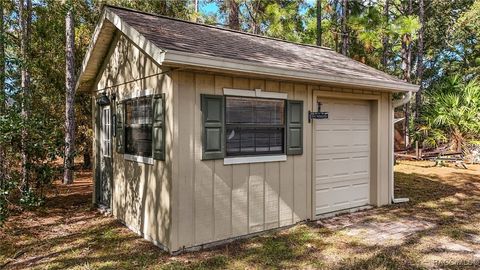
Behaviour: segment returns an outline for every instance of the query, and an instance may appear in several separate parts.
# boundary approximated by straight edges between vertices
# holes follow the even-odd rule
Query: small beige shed
[[[300,44],[154,15],[106,5],[83,63],[76,89],[90,92],[93,100],[95,190],[92,202],[108,209],[129,228],[155,244],[171,252],[213,244],[345,211],[389,204],[393,198],[393,92],[416,92],[418,87],[404,82],[326,48]]]

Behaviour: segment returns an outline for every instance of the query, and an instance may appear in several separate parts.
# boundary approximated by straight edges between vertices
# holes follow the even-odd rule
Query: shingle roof
[[[233,60],[273,68],[285,69],[322,74],[322,76],[342,77],[344,81],[349,79],[378,81],[392,85],[392,91],[399,85],[407,85],[407,83],[385,73],[324,47],[300,44],[285,41],[226,29],[145,13],[119,7],[107,6],[107,9],[115,14],[125,23],[136,30],[149,41],[162,50],[171,51],[181,52]],[[408,84],[410,88],[415,86]]]

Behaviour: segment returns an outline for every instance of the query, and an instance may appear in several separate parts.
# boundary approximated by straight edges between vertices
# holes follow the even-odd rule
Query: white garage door
[[[329,119],[315,120],[315,171],[316,211],[317,215],[365,205],[369,204],[370,194],[370,105],[368,101],[318,99],[322,103],[321,110],[329,113]]]

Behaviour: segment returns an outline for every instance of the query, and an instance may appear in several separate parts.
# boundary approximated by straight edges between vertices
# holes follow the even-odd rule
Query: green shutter
[[[124,119],[125,121],[124,114],[124,105],[122,102],[118,102],[116,108],[116,115],[115,119],[116,121],[115,125],[116,131],[115,133],[116,137],[116,151],[122,155],[125,151],[125,146],[124,125]]]
[[[156,95],[153,100],[153,124],[152,128],[153,154],[153,158],[156,160],[165,160],[165,100],[164,95]]]
[[[224,157],[224,97],[220,95],[209,95],[201,94],[201,104],[203,128],[203,147],[202,158],[203,160],[216,159],[220,159]]]
[[[287,142],[286,151],[287,155],[302,155],[303,153],[303,101],[291,100],[287,100]]]

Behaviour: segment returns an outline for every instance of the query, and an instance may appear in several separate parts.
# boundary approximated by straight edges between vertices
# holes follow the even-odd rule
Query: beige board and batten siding
[[[173,170],[173,221],[172,250],[211,242],[293,224],[308,217],[309,207],[307,195],[311,169],[306,157],[312,153],[307,148],[302,156],[289,156],[286,161],[246,164],[224,165],[223,159],[202,161],[202,131],[200,95],[205,94],[223,95],[223,88],[252,89],[287,93],[289,99],[304,100],[304,113],[307,114],[310,96],[306,85],[254,79],[181,71],[175,71],[173,75],[174,87],[174,114],[175,130]],[[309,141],[311,132],[305,118],[304,141]]]
[[[314,94],[320,91],[325,95],[345,94],[354,96],[363,95],[373,98],[372,109],[380,107],[381,111],[371,113],[375,120],[378,114],[379,125],[385,128],[372,130],[375,144],[379,138],[382,143],[378,165],[376,152],[372,154],[372,163],[376,162],[371,176],[376,178],[370,186],[372,190],[371,203],[375,205],[388,204],[388,161],[388,155],[384,154],[388,146],[388,140],[389,102],[391,94],[385,93],[317,86],[299,83],[221,75],[203,72],[185,71],[174,71],[172,75],[174,88],[174,147],[172,191],[173,203],[172,245],[170,250],[175,250],[254,233],[265,230],[291,225],[302,220],[315,218],[312,182],[312,155],[314,150],[312,142],[312,124],[308,123],[307,114],[313,107]],[[302,155],[288,156],[286,161],[225,165],[223,159],[215,160],[202,160],[202,125],[200,95],[205,94],[223,95],[223,88],[248,89],[261,89],[265,91],[288,93],[288,99],[304,101],[304,151]]]
[[[141,94],[165,94],[166,102],[166,161],[153,160],[153,165],[124,159],[124,154],[117,153],[115,149],[116,138],[113,138],[112,148],[113,160],[112,214],[126,224],[129,228],[158,245],[163,246],[169,246],[171,219],[171,182],[172,176],[171,165],[173,118],[171,106],[172,102],[172,81],[169,73],[154,62],[135,45],[123,35],[117,35],[111,45],[111,49],[98,76],[95,85],[95,91],[105,91],[110,94],[115,94],[117,101]],[[98,149],[98,128],[97,126],[94,149]],[[95,114],[100,109],[94,102]],[[112,114],[116,109],[112,107]],[[97,162],[99,157],[95,155]]]

